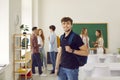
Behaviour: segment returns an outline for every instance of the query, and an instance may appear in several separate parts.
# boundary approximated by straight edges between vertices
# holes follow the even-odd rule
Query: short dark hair
[[[36,30],[38,28],[36,27],[32,27],[32,31]]]
[[[66,22],[70,21],[71,23],[72,24],[73,24],[73,20],[69,17],[63,17],[61,20],[61,22]]]
[[[50,25],[49,28],[50,30],[51,28],[54,32],[56,28],[54,25]]]

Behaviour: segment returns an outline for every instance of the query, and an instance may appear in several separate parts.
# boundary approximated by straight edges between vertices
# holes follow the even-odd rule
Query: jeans
[[[33,53],[32,56],[32,73],[35,74],[35,67],[38,66],[38,69],[40,75],[42,73],[41,64],[40,54],[38,53]]]
[[[58,80],[78,80],[78,75],[79,69],[71,69],[60,67],[58,74]]]
[[[53,71],[55,71],[55,66],[56,60],[57,52],[52,51],[54,52],[49,52],[50,54],[50,59],[53,67]]]
[[[46,57],[44,48],[40,48],[40,54],[42,54],[42,57],[41,62],[42,62],[44,67],[47,67]]]

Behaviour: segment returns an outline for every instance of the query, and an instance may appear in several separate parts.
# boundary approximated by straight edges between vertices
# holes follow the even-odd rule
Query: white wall
[[[119,48],[120,46],[120,36],[119,38],[120,30],[119,32],[120,28],[120,11],[119,6],[120,8],[120,0],[87,0],[40,0],[39,3],[39,26],[40,26],[44,29],[45,35],[47,39],[48,35],[49,26],[48,28],[48,26],[52,24],[56,25],[57,29],[56,31],[57,35],[61,35],[59,34],[63,33],[62,28],[60,22],[61,18],[65,16],[70,16],[74,21],[74,23],[104,23],[108,23],[108,41],[109,51],[107,52],[117,52],[117,48]],[[47,48],[48,42],[46,38],[46,40],[46,46],[45,46],[48,51],[48,46]]]
[[[0,28],[1,26],[0,33],[1,39],[0,43],[2,46],[0,47],[2,55],[0,55],[0,60],[5,63],[8,63],[9,61],[9,65],[8,65],[3,73],[1,73],[0,78],[0,79],[5,80],[13,80],[13,56],[12,58],[13,54],[13,33],[14,33],[19,30],[17,30],[19,23],[20,25],[20,21],[17,26],[15,23],[17,22],[15,22],[16,18],[16,15],[20,15],[21,11],[19,10],[21,10],[20,5],[21,7],[21,1],[19,0],[0,0],[0,11],[1,9],[0,18]],[[4,62],[5,61],[7,62]]]
[[[6,42],[8,47],[10,48],[8,50],[6,46],[6,50],[4,50],[9,52],[7,52],[9,56],[8,60],[9,58],[9,64],[3,73],[1,73],[0,78],[0,80],[2,79],[3,80],[13,80],[13,35],[14,33],[18,33],[21,31],[18,29],[20,24],[21,24],[21,20],[19,20],[19,23],[16,25],[15,19],[16,21],[16,15],[19,15],[20,19],[21,19],[21,0],[0,0],[0,7],[1,9],[1,5],[5,5],[2,7],[3,10],[0,9],[1,11],[0,15],[3,11],[3,16],[0,16],[0,22],[4,24],[2,26],[0,25],[1,28],[0,33],[2,29],[2,33],[3,31],[5,32],[1,34],[4,36],[2,37],[1,35],[1,40],[3,37],[3,39],[7,39],[8,37],[8,42]],[[5,57],[3,57],[4,53],[3,51],[2,54],[3,52],[2,57],[5,59],[7,58],[7,56]],[[5,37],[7,36],[5,36],[8,31],[8,35],[7,38]],[[7,16],[7,20],[6,18]]]
[[[40,0],[32,0],[32,26],[38,26],[38,9],[39,5],[38,7],[38,1]]]
[[[32,0],[20,0],[22,1],[21,8],[21,24],[24,24],[28,26],[29,27],[29,31],[26,33],[31,33],[32,21]]]

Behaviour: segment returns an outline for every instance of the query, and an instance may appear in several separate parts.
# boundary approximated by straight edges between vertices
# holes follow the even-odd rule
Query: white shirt
[[[98,46],[99,47],[104,47],[104,41],[102,37],[101,37],[97,40]]]
[[[84,36],[80,35],[81,38],[84,44],[89,48],[89,37],[88,36]]]
[[[42,45],[38,48],[42,48],[43,46],[43,41],[41,37],[39,36],[37,36],[38,42],[38,44]]]
[[[51,33],[50,34],[49,39],[50,37],[49,42],[49,52],[54,52],[52,51],[56,52],[58,51],[57,48],[57,37],[55,33],[53,32]]]

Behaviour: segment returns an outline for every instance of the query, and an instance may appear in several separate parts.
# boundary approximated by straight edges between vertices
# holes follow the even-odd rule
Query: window
[[[0,12],[1,10],[0,15],[0,64],[9,64],[9,0],[0,0]]]

